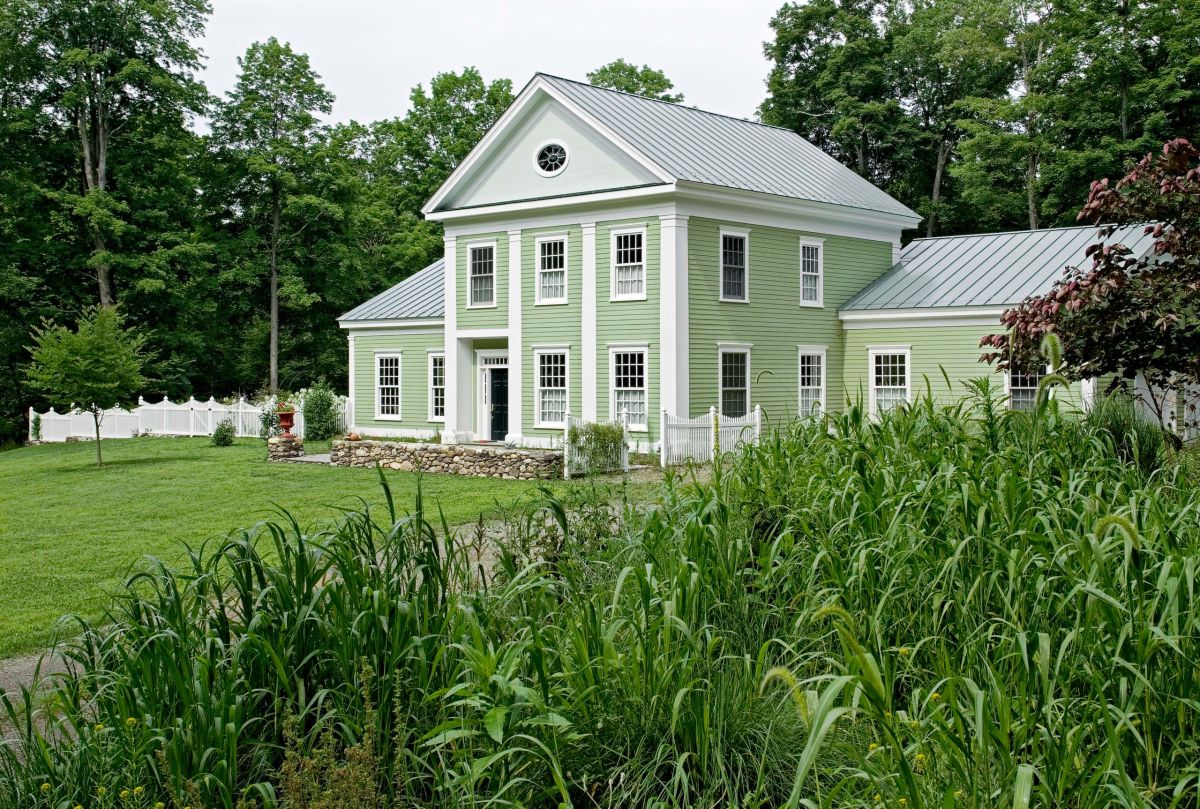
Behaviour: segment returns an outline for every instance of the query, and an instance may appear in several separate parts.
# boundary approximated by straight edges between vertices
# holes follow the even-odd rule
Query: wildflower
[[[927,758],[925,754],[918,752],[915,757],[916,764],[922,764]]]
[[[911,720],[910,723],[910,727],[914,729],[918,728],[920,723],[916,720]]]
[[[154,809],[165,809],[165,804],[161,801],[154,803]]]
[[[128,801],[130,794],[130,789],[123,789],[119,794],[119,798],[123,801]]]
[[[898,654],[902,657],[907,657],[910,653],[908,647],[900,647],[898,650]]]
[[[51,785],[47,782],[43,782],[40,788],[43,793],[49,793],[51,790]]]
[[[962,789],[957,789],[954,793],[954,797],[958,800],[961,800],[966,796]]]
[[[906,798],[902,797],[898,799],[898,804],[901,806],[906,806],[908,802]]]
[[[97,788],[97,796],[102,797],[106,794],[106,787],[101,786]]]
[[[135,727],[139,721],[135,718],[131,717],[125,720],[126,727],[131,728]]]
[[[873,742],[868,745],[868,752],[874,752],[877,748],[878,750],[878,744]]]
[[[94,727],[94,732],[99,733],[103,732],[106,728],[103,724],[97,723]]]
[[[133,794],[136,796],[140,796],[143,793],[144,789],[142,786],[136,786],[133,790]]]
[[[882,798],[880,794],[876,793],[874,797],[875,802],[878,803],[882,802]]]
[[[930,699],[935,702],[939,701],[941,698],[940,692],[935,691],[930,694]]]

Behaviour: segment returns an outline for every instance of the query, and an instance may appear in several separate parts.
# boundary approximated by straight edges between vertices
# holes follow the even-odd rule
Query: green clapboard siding
[[[718,404],[718,342],[751,343],[751,405],[761,404],[766,419],[777,423],[796,417],[798,409],[798,345],[827,346],[827,392],[829,410],[836,410],[845,397],[841,384],[842,342],[838,308],[891,266],[892,244],[885,242],[695,218],[689,220],[689,303],[690,413],[695,416]],[[720,226],[748,229],[749,303],[720,302],[719,297],[720,266],[719,262]],[[806,236],[824,239],[823,308],[800,307],[800,239]]]
[[[955,326],[845,330],[845,346],[844,387],[850,402],[861,402],[865,409],[869,401],[868,345],[910,345],[910,394],[914,400],[928,391],[937,401],[948,404],[960,400],[967,392],[966,381],[989,376],[998,393],[1004,393],[1005,379],[993,366],[979,360],[986,350],[979,346],[981,338],[1002,329],[998,322],[995,327],[983,326]],[[1076,408],[1082,404],[1080,383],[1073,383],[1068,390],[1056,393],[1060,401]]]
[[[660,226],[658,218],[599,222],[596,229],[597,369],[597,414],[600,419],[610,418],[610,346],[636,344],[646,344],[647,380],[648,434],[637,434],[648,440],[657,440],[659,433],[659,356],[660,352],[659,327],[661,265]],[[632,226],[645,226],[644,257],[646,265],[646,301],[612,301],[612,231]]]
[[[435,329],[422,328],[407,334],[393,332],[376,334],[367,331],[355,332],[355,410],[353,424],[368,435],[372,428],[389,429],[420,429],[439,430],[441,425],[428,419],[428,355],[431,350],[441,351],[444,347],[444,334],[439,327]],[[401,352],[401,420],[376,420],[375,384],[376,378],[375,353],[394,353]]]
[[[566,346],[568,351],[568,397],[571,413],[582,413],[581,379],[582,239],[581,229],[576,225],[523,231],[521,245],[522,269],[521,276],[523,361],[521,431],[524,436],[561,437],[561,431],[534,427],[536,365],[534,351],[537,346]],[[536,305],[538,257],[537,237],[563,234],[567,236],[567,304]]]
[[[507,325],[508,309],[508,234],[503,232],[458,237],[456,241],[456,296],[458,301],[457,314],[457,329],[503,328]],[[469,259],[470,245],[482,242],[495,242],[496,308],[467,308],[469,288]]]

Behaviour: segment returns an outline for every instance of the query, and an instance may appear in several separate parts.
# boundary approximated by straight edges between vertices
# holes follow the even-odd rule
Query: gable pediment
[[[521,105],[514,116],[499,121],[494,130],[430,201],[426,211],[441,211],[582,194],[662,183],[666,178],[641,158],[546,91],[534,87],[527,90],[531,95],[514,103]],[[547,144],[559,144],[566,149],[567,162],[562,170],[549,176],[537,168],[536,155]]]

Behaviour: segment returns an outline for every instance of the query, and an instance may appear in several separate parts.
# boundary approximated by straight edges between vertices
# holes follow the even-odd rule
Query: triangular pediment
[[[647,157],[638,153],[545,89],[535,84],[525,90],[510,109],[428,203],[426,212],[451,210],[592,193],[642,186],[671,181]],[[539,170],[536,158],[540,150],[548,144],[559,144],[566,150],[567,162],[562,170],[549,176]]]

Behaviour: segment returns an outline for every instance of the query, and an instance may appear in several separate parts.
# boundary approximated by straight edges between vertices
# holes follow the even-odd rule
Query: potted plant
[[[290,439],[295,437],[290,433],[294,423],[295,409],[293,404],[284,400],[280,400],[275,405],[274,409],[279,421],[279,425],[282,431],[281,438]]]

